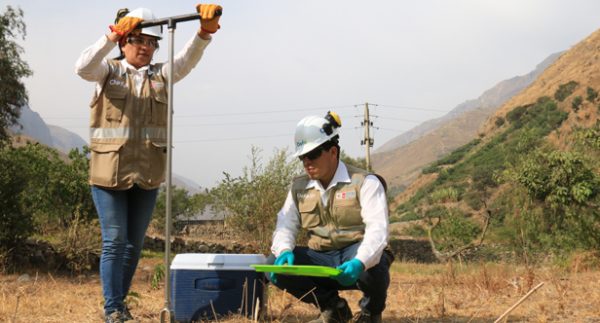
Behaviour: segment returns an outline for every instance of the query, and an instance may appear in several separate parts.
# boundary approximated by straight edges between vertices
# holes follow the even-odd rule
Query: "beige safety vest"
[[[109,72],[100,93],[96,93],[91,103],[90,146],[91,151],[90,170],[90,184],[115,189],[128,189],[135,184],[145,189],[157,188],[165,179],[167,120],[167,79],[160,74],[161,64],[151,65],[143,84],[140,97],[136,95],[132,77],[119,61],[112,59],[109,63]]]
[[[328,207],[324,207],[318,190],[314,188],[307,189],[306,187],[310,179],[307,175],[297,176],[292,185],[292,196],[298,208],[300,215],[300,222],[303,228],[307,230],[309,235],[308,247],[315,250],[324,251],[343,248],[356,242],[362,241],[364,235],[365,227],[361,217],[360,194],[360,189],[368,173],[361,169],[346,165],[351,181],[350,183],[339,183],[333,188],[329,196]]]

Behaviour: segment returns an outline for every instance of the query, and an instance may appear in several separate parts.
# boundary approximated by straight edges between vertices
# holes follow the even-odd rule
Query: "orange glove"
[[[220,5],[212,4],[199,4],[195,7],[201,18],[201,30],[208,33],[215,33],[221,27],[218,23],[222,12],[222,8]]]
[[[126,16],[126,17],[121,18],[116,25],[110,25],[109,27],[111,31],[116,33],[122,37],[128,34],[134,30],[141,21],[142,23],[143,19],[142,18]]]

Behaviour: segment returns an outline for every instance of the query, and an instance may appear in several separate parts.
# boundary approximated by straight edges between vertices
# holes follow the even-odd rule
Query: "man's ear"
[[[332,148],[334,148],[336,152],[336,156],[339,161],[340,157],[340,152],[337,146],[332,146]]]

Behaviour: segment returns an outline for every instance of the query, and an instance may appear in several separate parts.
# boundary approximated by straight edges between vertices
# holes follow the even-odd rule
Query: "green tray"
[[[258,272],[271,272],[279,274],[302,276],[327,277],[334,277],[338,276],[341,272],[341,270],[332,267],[311,265],[266,265],[254,264],[249,266],[252,267]]]

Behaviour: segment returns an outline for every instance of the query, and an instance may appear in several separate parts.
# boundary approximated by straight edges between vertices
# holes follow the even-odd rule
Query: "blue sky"
[[[223,171],[237,176],[248,164],[251,145],[263,148],[265,161],[272,155],[273,150],[292,146],[295,123],[309,114],[323,115],[331,109],[339,113],[342,119],[342,148],[353,157],[362,157],[360,118],[366,101],[377,105],[373,107],[375,148],[426,120],[441,116],[463,101],[477,97],[484,91],[504,79],[527,73],[550,54],[568,49],[600,27],[600,2],[592,0],[466,0],[376,1],[334,0],[330,1],[225,0],[216,2],[225,7],[220,29],[196,69],[174,88],[174,172],[190,179],[204,187],[211,187],[221,179]],[[47,123],[62,126],[88,139],[88,106],[95,85],[84,81],[74,75],[74,64],[81,51],[107,32],[118,8],[148,7],[159,17],[193,13],[196,1],[79,1],[3,0],[0,4],[1,11],[8,5],[21,7],[25,13],[28,35],[22,44],[25,50],[24,58],[34,71],[34,76],[25,80],[29,92],[31,108],[42,116]],[[177,25],[175,46],[176,52],[194,33],[198,26],[196,21]],[[164,61],[167,57],[167,42],[165,38],[155,60]]]

